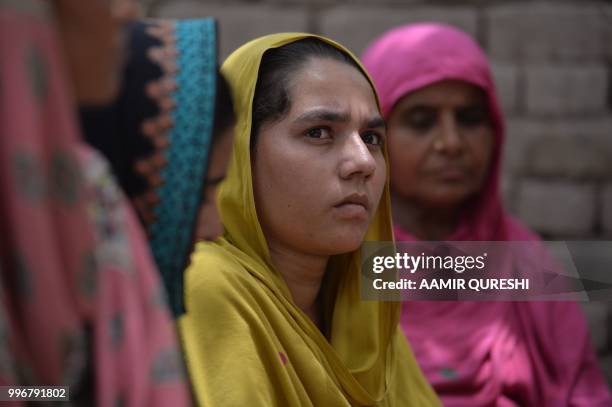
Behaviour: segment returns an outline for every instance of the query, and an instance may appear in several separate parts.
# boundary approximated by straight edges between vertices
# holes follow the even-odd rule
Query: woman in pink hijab
[[[414,24],[391,30],[375,41],[365,52],[363,60],[376,85],[387,122],[396,240],[401,241],[430,240],[496,241],[539,240],[538,236],[507,214],[502,205],[499,190],[500,168],[504,138],[504,123],[497,99],[488,62],[483,52],[468,35],[454,28],[439,24]],[[428,379],[446,406],[611,406],[612,400],[591,347],[584,317],[575,302],[465,302],[406,302],[402,312],[401,324]]]
[[[100,104],[113,98],[118,88],[117,71],[122,57],[116,46],[115,29],[108,1],[56,0],[21,0],[0,3],[0,386],[69,386],[69,397],[74,406],[189,406],[191,400],[174,325],[157,270],[137,219],[112,177],[105,161],[82,143],[76,120],[76,101]]]

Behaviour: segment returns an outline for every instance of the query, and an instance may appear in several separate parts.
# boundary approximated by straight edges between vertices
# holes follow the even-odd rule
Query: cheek
[[[386,162],[382,153],[379,153],[376,158],[377,167],[373,182],[373,188],[379,201],[383,191],[387,176],[387,166]]]
[[[323,251],[321,237],[330,235],[328,221],[326,217],[325,198],[329,192],[330,183],[325,182],[330,177],[322,163],[314,163],[318,156],[308,150],[292,148],[290,143],[272,149],[262,148],[258,151],[253,166],[253,179],[256,207],[259,221],[269,243],[275,242],[305,251],[318,253]]]
[[[389,147],[390,171],[390,177],[392,189],[398,192],[413,190],[415,184],[421,179],[418,175],[420,167],[426,155],[426,148],[420,143],[402,134],[394,134],[390,139]]]
[[[390,149],[389,154],[390,163],[389,163],[391,175],[392,178],[411,177],[416,171],[416,161],[412,151],[410,151],[404,146],[401,148],[396,148]]]
[[[119,90],[122,64],[122,51],[125,46],[125,40],[118,25],[114,22],[111,16],[109,6],[103,2],[97,1],[72,7],[68,2],[58,2],[60,21],[60,26],[76,92],[78,102],[94,104],[109,103],[116,95]]]
[[[223,227],[214,199],[214,194],[211,195],[206,197],[205,203],[201,205],[199,210],[195,235],[195,240],[213,240],[223,234]]]
[[[113,0],[111,3],[111,7],[112,13],[114,18],[117,22],[126,24],[138,18],[142,18],[142,12],[140,6],[136,0]]]
[[[257,156],[253,170],[254,184],[257,190],[256,195],[259,201],[279,204],[281,202],[272,202],[281,199],[286,198],[293,185],[292,179],[295,175],[292,168],[293,163],[274,151],[261,150],[257,152]]]
[[[476,134],[471,135],[470,139],[470,147],[472,162],[475,178],[481,181],[485,179],[487,174],[489,173],[493,154],[493,150],[494,136],[492,132],[489,128],[482,129]]]
[[[299,216],[309,207],[308,203],[312,201],[312,197],[316,195],[313,187],[317,185],[315,174],[317,167],[312,165],[312,160],[306,159],[303,155],[296,152],[288,142],[281,145],[260,145],[256,155],[253,168],[253,174],[256,204],[262,222],[269,223],[276,221],[286,222]]]

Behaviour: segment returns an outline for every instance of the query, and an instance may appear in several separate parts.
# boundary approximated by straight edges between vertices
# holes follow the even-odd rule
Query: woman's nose
[[[440,116],[440,124],[438,133],[434,140],[434,147],[437,152],[448,154],[455,155],[461,152],[463,148],[463,141],[458,124],[454,116],[453,112],[446,112]]]
[[[370,150],[357,131],[349,135],[344,144],[342,152],[342,162],[340,168],[340,175],[344,180],[358,175],[367,178],[375,173],[377,164]]]

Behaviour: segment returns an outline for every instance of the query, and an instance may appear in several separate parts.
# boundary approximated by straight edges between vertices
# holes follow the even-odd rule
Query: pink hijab
[[[0,5],[0,385],[70,385],[70,397],[75,405],[117,406],[183,406],[191,404],[173,323],[160,281],[144,236],[134,215],[101,159],[81,144],[74,114],[76,107],[71,99],[53,19],[52,1],[30,0]]]
[[[401,324],[428,379],[446,406],[611,406],[612,399],[593,352],[584,318],[578,304],[571,302],[408,302],[402,310]],[[503,117],[498,103],[488,62],[480,47],[464,32],[442,24],[428,23],[404,26],[387,32],[367,48],[362,60],[370,73],[378,90],[383,112],[386,117],[398,101],[407,93],[442,80],[462,80],[485,90],[494,127],[495,140],[491,170],[485,185],[473,204],[463,215],[457,228],[446,240],[485,241],[518,241],[539,240],[538,236],[507,214],[503,209],[499,191],[499,185],[504,129]],[[395,232],[397,241],[415,241],[416,237],[396,225]]]

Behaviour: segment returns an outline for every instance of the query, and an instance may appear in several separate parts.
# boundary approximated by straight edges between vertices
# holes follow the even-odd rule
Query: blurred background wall
[[[330,36],[359,54],[371,40],[388,29],[406,23],[420,21],[440,21],[457,26],[474,36],[489,55],[507,122],[507,141],[505,149],[503,192],[507,208],[548,239],[574,240],[591,239],[612,239],[612,1],[568,0],[541,1],[537,0],[436,0],[430,1],[406,0],[142,0],[149,17],[190,18],[213,15],[220,23],[221,58],[225,58],[231,51],[250,39],[264,34],[285,31],[307,31]],[[585,309],[591,328],[593,340],[609,379],[612,379],[612,298],[610,303],[586,303]]]

